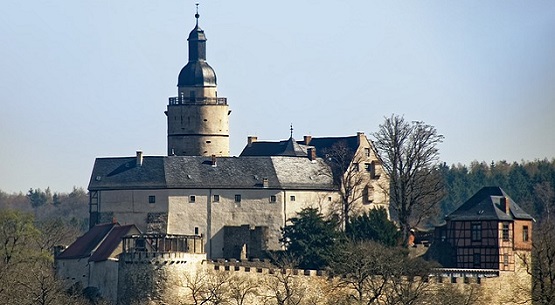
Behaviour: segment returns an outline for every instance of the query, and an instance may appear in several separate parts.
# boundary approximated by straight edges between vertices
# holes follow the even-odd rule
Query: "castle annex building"
[[[371,143],[362,132],[350,137],[317,137],[305,136],[302,141],[297,141],[291,136],[288,140],[273,142],[257,141],[257,137],[249,137],[247,145],[239,157],[229,157],[229,112],[227,99],[218,96],[216,72],[206,61],[206,35],[199,25],[199,15],[195,14],[196,23],[188,38],[189,60],[179,73],[177,97],[170,97],[167,107],[167,156],[145,156],[140,150],[132,157],[96,158],[88,188],[90,195],[90,226],[116,221],[123,225],[134,224],[143,232],[179,235],[202,235],[207,258],[233,258],[258,257],[263,251],[281,249],[279,238],[287,220],[305,207],[316,207],[326,214],[339,202],[342,188],[337,177],[349,173],[348,179],[356,179],[356,185],[349,190],[353,194],[352,199],[362,210],[379,206],[388,207],[387,196],[379,184],[387,181]],[[330,162],[329,155],[339,148],[347,152],[338,172]]]

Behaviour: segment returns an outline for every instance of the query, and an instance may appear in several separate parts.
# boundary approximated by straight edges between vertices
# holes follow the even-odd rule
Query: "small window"
[[[471,231],[471,235],[472,241],[481,241],[482,237],[482,229],[481,224],[477,223],[476,224],[472,224]]]
[[[365,155],[366,157],[370,157],[370,148],[365,148],[364,151],[365,151]]]
[[[473,267],[478,268],[482,267],[481,266],[481,254],[479,253],[474,253],[473,256]]]
[[[220,200],[220,196],[218,195],[213,195],[213,202],[219,202]]]
[[[503,223],[502,230],[502,235],[503,241],[509,241],[509,224],[507,223]]]
[[[197,198],[193,195],[192,194],[189,198],[189,202],[191,203],[195,203],[196,199]]]
[[[529,227],[527,226],[523,226],[523,242],[528,242],[529,240]]]
[[[295,196],[290,196],[290,201],[295,201],[296,200]]]
[[[353,165],[353,170],[356,172],[360,171],[359,170],[359,163],[353,163],[352,167]]]
[[[330,195],[328,198],[329,203],[330,202],[332,201],[332,197]]]
[[[235,197],[235,202],[241,202],[241,195],[240,194],[236,194]]]
[[[377,162],[373,161],[370,163],[366,163],[365,166],[366,171],[368,171],[371,179],[379,179],[380,177],[380,176],[376,171],[376,163]]]
[[[509,256],[506,252],[503,256],[503,262],[504,266],[508,266],[509,264]]]
[[[156,201],[156,197],[152,195],[148,197],[148,201],[150,204],[154,204]]]
[[[270,197],[270,201],[271,203],[275,203],[277,200],[276,196],[275,195],[271,195]]]
[[[199,228],[197,227],[194,228],[194,233],[195,235],[199,235]]]

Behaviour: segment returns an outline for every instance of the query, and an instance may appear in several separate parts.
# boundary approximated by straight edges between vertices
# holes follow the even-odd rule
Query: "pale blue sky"
[[[555,1],[235,1],[201,1],[200,24],[206,33],[208,61],[216,71],[220,96],[226,96],[232,112],[230,119],[231,153],[237,156],[245,145],[247,134],[268,140],[286,139],[289,134],[289,124],[294,123],[294,137],[354,135],[358,130],[371,134],[390,113],[404,114],[407,120],[420,120],[435,126],[446,138],[440,149],[442,159],[449,164],[496,160],[518,161],[555,158]],[[166,120],[164,114],[168,97],[176,95],[177,74],[187,61],[187,35],[194,25],[194,1],[111,0],[79,1],[49,0],[7,0],[2,2],[0,19],[0,190],[11,192],[50,187],[56,191],[69,192],[73,186],[86,188],[95,156],[132,156],[139,148],[147,155],[164,155],[166,151]]]

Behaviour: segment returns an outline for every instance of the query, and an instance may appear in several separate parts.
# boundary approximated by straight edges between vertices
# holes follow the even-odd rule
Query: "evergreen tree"
[[[378,209],[373,209],[360,215],[357,217],[352,219],[347,231],[347,237],[354,241],[374,241],[386,246],[393,247],[399,244],[400,234],[395,224],[388,219],[387,211],[382,207]]]
[[[300,268],[309,269],[321,269],[328,265],[340,243],[340,234],[337,228],[339,223],[335,219],[327,220],[317,209],[311,208],[306,208],[297,213],[297,216],[289,219],[290,224],[285,226],[282,230],[282,238],[280,240],[286,248],[286,252],[297,261]]]

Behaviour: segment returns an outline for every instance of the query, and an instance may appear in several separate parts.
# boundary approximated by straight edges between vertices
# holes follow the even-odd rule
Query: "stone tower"
[[[217,96],[217,84],[216,75],[213,69],[206,61],[206,38],[204,32],[198,25],[199,13],[195,13],[196,25],[189,35],[188,40],[189,61],[182,69],[178,78],[178,97],[170,97],[166,112],[168,125],[168,155],[191,156],[229,156],[229,125],[228,116],[230,112],[225,98]]]

